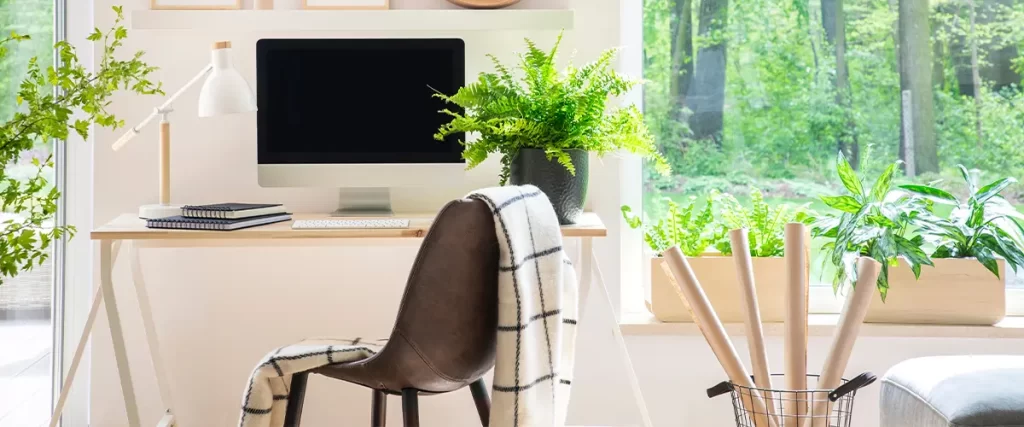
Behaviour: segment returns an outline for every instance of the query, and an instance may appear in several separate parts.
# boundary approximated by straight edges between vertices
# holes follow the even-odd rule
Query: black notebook
[[[182,216],[147,220],[146,226],[149,228],[172,229],[201,230],[229,231],[290,220],[292,215],[288,213],[280,213],[246,218],[232,219],[191,218]]]
[[[284,213],[286,209],[282,204],[258,204],[236,203],[219,203],[221,204],[201,205],[187,205],[182,208],[182,216],[190,218],[238,219]]]

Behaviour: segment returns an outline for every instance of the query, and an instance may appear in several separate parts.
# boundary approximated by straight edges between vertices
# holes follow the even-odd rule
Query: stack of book
[[[171,229],[204,230],[229,231],[291,220],[291,216],[283,205],[277,204],[222,203],[210,205],[192,206],[183,206],[182,215],[168,218],[154,219],[147,220],[146,226],[150,228]]]

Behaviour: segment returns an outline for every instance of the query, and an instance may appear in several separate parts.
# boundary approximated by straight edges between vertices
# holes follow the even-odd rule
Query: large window
[[[976,170],[982,182],[1007,175],[1024,179],[1024,0],[644,0],[644,103],[647,120],[674,171],[670,177],[645,172],[645,214],[654,219],[663,213],[662,197],[682,202],[711,191],[733,194],[743,203],[753,189],[760,190],[771,204],[788,203],[819,211],[827,209],[817,197],[841,191],[834,167],[837,150],[844,152],[861,174],[871,180],[895,160],[905,160],[904,178],[922,182],[939,181],[938,185],[960,195],[965,193],[956,164]],[[831,285],[831,275],[816,256],[811,279],[819,285]],[[1024,186],[1016,185],[1006,192],[1012,203],[1024,204]]]
[[[49,418],[52,390],[53,328],[51,313],[54,302],[54,267],[51,259],[32,271],[13,278],[5,276],[0,287],[0,427],[31,426],[44,425]],[[45,67],[53,62],[55,0],[0,0],[0,39],[6,39],[12,32],[31,36],[31,40],[4,43],[2,47],[6,52],[0,59],[0,122],[9,120],[18,107],[16,100],[20,83],[25,76],[26,66],[30,58],[34,57]],[[26,180],[37,174],[37,167],[31,162],[35,159],[45,160],[54,153],[54,145],[48,141],[40,143],[12,164],[3,165],[6,176],[18,180]],[[18,214],[0,211],[0,221],[18,220]],[[46,170],[48,182],[53,183],[54,170]]]

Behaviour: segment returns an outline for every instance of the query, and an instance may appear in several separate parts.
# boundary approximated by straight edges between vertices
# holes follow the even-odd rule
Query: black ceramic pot
[[[539,149],[521,149],[511,163],[509,182],[513,185],[534,185],[546,194],[553,206],[560,224],[575,224],[582,213],[588,188],[589,166],[589,152],[582,150],[567,150],[575,169],[575,176],[554,159],[548,160],[544,151]]]

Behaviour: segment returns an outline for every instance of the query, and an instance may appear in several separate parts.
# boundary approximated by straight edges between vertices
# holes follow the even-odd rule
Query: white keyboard
[[[292,229],[395,229],[402,229],[409,228],[409,219],[327,219],[325,220],[297,220],[292,223]]]

